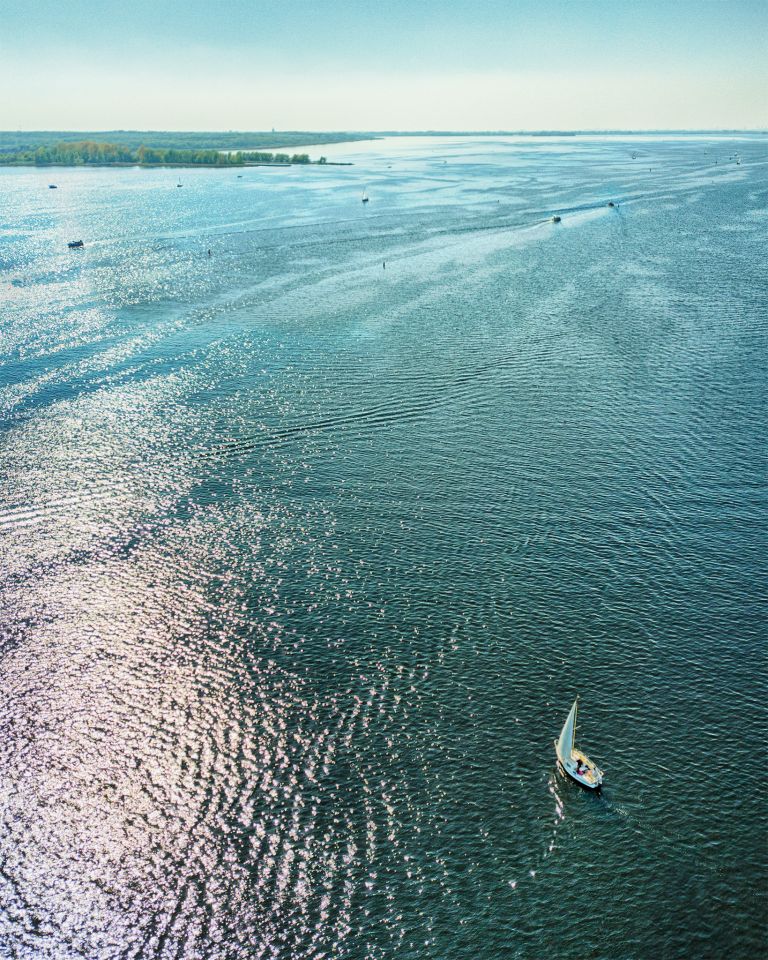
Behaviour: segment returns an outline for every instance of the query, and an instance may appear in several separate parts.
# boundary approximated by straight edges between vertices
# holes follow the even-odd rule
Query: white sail
[[[563,726],[560,736],[557,742],[556,749],[558,757],[563,764],[571,758],[574,745],[578,698],[574,703]]]

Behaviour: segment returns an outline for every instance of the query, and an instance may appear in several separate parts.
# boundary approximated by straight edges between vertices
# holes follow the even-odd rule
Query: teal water
[[[395,139],[312,151],[355,161],[353,167],[181,171],[143,170],[0,170],[0,956],[23,958],[576,958],[754,958],[766,950],[765,658],[768,143],[764,137]],[[581,699],[579,743],[607,772],[602,796],[589,795],[557,774],[552,743],[577,692]]]

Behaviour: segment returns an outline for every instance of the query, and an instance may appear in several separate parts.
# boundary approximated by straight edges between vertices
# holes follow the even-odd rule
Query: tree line
[[[136,148],[116,144],[91,141],[65,142],[14,152],[0,153],[0,164],[11,165],[70,165],[74,166],[116,164],[161,165],[201,165],[221,167],[240,166],[251,163],[300,164],[313,163],[307,153],[295,154],[252,151],[239,151],[223,152],[213,149],[183,150],[185,149],[149,147],[142,145]],[[327,158],[321,157],[316,163],[324,164]]]
[[[167,149],[193,150],[270,151],[296,152],[311,145],[352,141],[371,138],[369,134],[341,133],[325,133],[301,131],[267,131],[257,132],[227,131],[209,132],[105,130],[99,131],[14,131],[0,130],[0,153],[32,151],[41,146],[50,147],[60,143],[85,142],[108,143],[135,150],[140,146]]]

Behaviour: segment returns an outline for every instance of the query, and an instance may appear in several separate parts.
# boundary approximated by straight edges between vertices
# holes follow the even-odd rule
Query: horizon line
[[[369,130],[348,128],[344,129],[287,129],[273,128],[262,130],[241,128],[215,129],[188,129],[118,127],[94,129],[81,128],[0,128],[0,133],[145,133],[252,134],[256,133],[269,135],[284,134],[365,134],[373,137],[422,134],[434,136],[509,135],[565,135],[598,134],[699,133],[743,133],[768,134],[768,128],[763,127],[719,128],[577,128],[505,129],[435,129],[423,128],[388,130],[381,129]]]

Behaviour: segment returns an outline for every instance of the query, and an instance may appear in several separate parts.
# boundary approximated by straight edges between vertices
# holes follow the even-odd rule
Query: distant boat
[[[551,222],[555,223],[559,223],[561,222],[561,218],[559,215],[555,215],[551,218]]]
[[[603,781],[603,772],[582,752],[574,747],[578,701],[577,697],[562,728],[559,739],[554,742],[558,760],[563,770],[573,779],[581,785],[589,789],[595,790],[599,789]]]
[[[362,196],[362,203],[366,205],[369,201],[369,199],[365,190],[364,189]]]
[[[72,249],[77,248],[81,248],[84,246],[84,242],[81,239],[76,241],[71,241],[67,243],[68,247]]]
[[[57,189],[57,185],[55,184],[49,184],[48,187],[50,189]]]
[[[611,208],[615,207],[615,205],[613,201],[609,201],[607,205],[607,206]]]
[[[178,187],[176,188],[180,188],[184,185],[180,182],[182,181],[179,181],[176,186]]]

